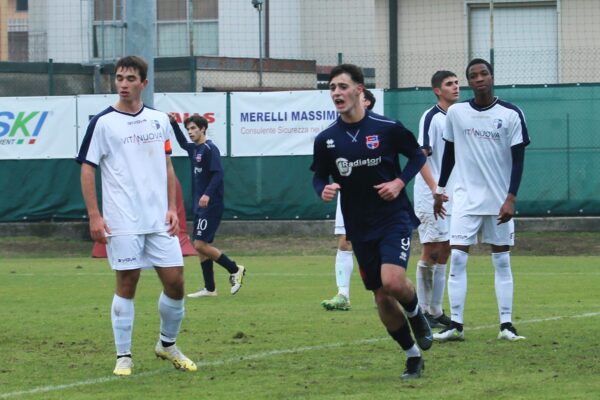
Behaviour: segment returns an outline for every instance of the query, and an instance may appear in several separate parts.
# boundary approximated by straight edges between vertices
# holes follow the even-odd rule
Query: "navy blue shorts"
[[[352,244],[354,252],[358,262],[360,272],[364,285],[367,290],[376,290],[382,286],[381,275],[381,264],[392,264],[406,269],[410,253],[411,238],[412,232],[404,227],[400,230],[394,230],[387,232],[382,238],[374,240],[359,242],[353,241]]]
[[[193,233],[193,240],[199,240],[208,243],[213,243],[215,235],[221,221],[223,213],[223,207],[208,207],[206,208],[198,208],[198,209],[194,218]]]

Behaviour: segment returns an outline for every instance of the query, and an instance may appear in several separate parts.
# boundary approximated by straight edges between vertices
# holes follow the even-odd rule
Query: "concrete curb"
[[[222,222],[217,235],[242,236],[276,236],[295,235],[300,236],[311,235],[316,236],[333,235],[334,220],[280,220],[258,221],[227,220]],[[21,236],[50,237],[56,237],[77,240],[90,240],[87,221],[78,221],[74,222],[34,222],[0,223],[0,237]],[[547,218],[515,218],[516,232],[589,232],[600,231],[600,217],[559,217]],[[188,220],[188,232],[191,232],[192,224]]]

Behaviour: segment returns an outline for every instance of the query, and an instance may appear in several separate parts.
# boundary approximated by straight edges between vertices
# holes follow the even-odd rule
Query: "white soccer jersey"
[[[103,217],[110,230],[112,235],[141,234],[168,231],[165,219],[168,208],[168,199],[166,157],[171,153],[170,142],[172,130],[166,114],[145,106],[136,114],[122,113],[110,107],[94,117],[90,122],[78,156],[78,162],[100,167],[102,183],[102,211]]]
[[[422,149],[430,153],[427,159],[427,162],[436,184],[439,179],[445,143],[443,139],[443,132],[445,128],[446,113],[437,105],[427,110],[422,116],[419,125],[419,136],[418,141]],[[428,186],[420,173],[415,176],[414,195],[415,210],[426,213],[433,213],[433,198],[431,190]],[[446,192],[450,198],[444,205],[447,215],[451,215],[453,196],[454,173],[452,174],[446,185]]]
[[[455,157],[455,165],[452,173],[455,177],[454,200],[453,209],[455,214],[486,215],[497,215],[508,194],[512,164],[511,147],[522,143],[529,144],[529,139],[524,117],[522,111],[514,105],[496,98],[490,106],[483,108],[476,105],[472,100],[453,105],[448,109],[443,139],[454,143]]]

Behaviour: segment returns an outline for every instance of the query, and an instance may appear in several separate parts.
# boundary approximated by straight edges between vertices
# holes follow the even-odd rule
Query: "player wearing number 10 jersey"
[[[211,245],[213,241],[224,211],[224,191],[223,170],[219,151],[212,141],[206,139],[206,131],[208,127],[208,121],[196,113],[185,120],[184,124],[192,141],[188,142],[176,121],[175,114],[170,114],[171,125],[180,146],[187,151],[191,161],[193,196],[192,210],[194,214],[193,243],[194,248],[199,252],[205,287],[196,292],[188,294],[189,298],[217,296],[216,286],[214,280],[213,261],[224,267],[230,275],[231,294],[236,294],[241,288],[245,272],[245,267],[234,262],[218,249]]]

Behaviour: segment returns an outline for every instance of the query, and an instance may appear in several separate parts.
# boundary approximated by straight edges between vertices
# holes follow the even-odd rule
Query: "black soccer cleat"
[[[405,380],[413,379],[417,379],[421,377],[422,372],[425,368],[424,361],[422,357],[408,357],[406,363],[406,369],[400,377]]]
[[[430,315],[430,320],[428,317],[428,321],[429,323],[431,328],[440,328],[445,329],[450,328],[451,324],[451,319],[444,313],[438,317],[434,317]]]
[[[418,313],[414,317],[408,318],[413,334],[418,345],[422,350],[427,350],[432,347],[433,339],[433,335],[427,319],[419,306]]]

